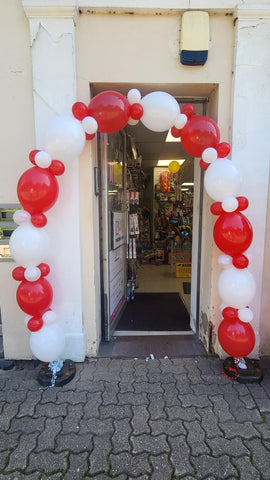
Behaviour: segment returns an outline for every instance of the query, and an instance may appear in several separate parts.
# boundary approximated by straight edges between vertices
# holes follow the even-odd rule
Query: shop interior
[[[109,134],[107,140],[108,219],[109,229],[109,285],[110,311],[109,322],[112,334],[116,336],[179,335],[193,334],[190,325],[190,309],[192,258],[194,183],[194,159],[183,150],[180,139],[172,137],[169,132],[152,132],[140,122],[134,126],[127,125],[121,134]],[[185,98],[178,99],[180,106],[190,102],[194,104],[197,114],[203,114],[203,101]],[[172,170],[172,162],[177,162],[177,167]]]
[[[176,332],[190,330],[189,321],[191,284],[193,189],[194,184],[193,165],[193,158],[174,159],[172,154],[167,158],[158,159],[156,166],[150,166],[145,162],[132,133],[127,133],[126,165],[127,177],[127,188],[130,198],[129,213],[127,269],[127,288],[126,299],[129,304],[116,327],[118,332],[146,332],[161,331]],[[170,137],[166,143],[173,143],[175,151],[180,145],[180,141]],[[179,170],[173,174],[169,169],[171,165]],[[137,229],[129,226],[133,222],[137,225]]]

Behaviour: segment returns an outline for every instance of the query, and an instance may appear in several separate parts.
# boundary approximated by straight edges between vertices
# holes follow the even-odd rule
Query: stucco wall
[[[28,22],[25,16],[20,0],[1,1],[0,30],[0,58],[1,68],[0,72],[1,120],[1,140],[0,144],[1,160],[1,172],[0,203],[4,204],[11,203],[18,203],[16,190],[19,177],[29,166],[28,154],[35,142],[33,112],[31,56],[30,55]],[[29,334],[23,323],[24,314],[20,310],[16,302],[16,293],[17,283],[12,279],[11,271],[17,265],[13,262],[2,262],[0,264],[0,301],[2,316],[5,354],[6,358],[14,358],[15,354],[20,358],[31,358],[31,353],[29,347]]]
[[[260,323],[260,336],[261,342],[260,347],[260,351],[262,355],[270,355],[270,296],[269,292],[270,288],[270,207],[270,187],[268,190],[268,199],[267,206],[268,204],[267,215],[267,226],[265,239],[264,262],[263,276],[262,287],[262,305]]]
[[[204,67],[195,67],[191,69],[180,64],[179,57],[179,49],[181,17],[177,15],[123,15],[81,14],[78,19],[76,31],[77,51],[77,67],[78,83],[81,78],[94,82],[130,82],[135,85],[139,83],[192,83],[196,84],[209,83],[220,83],[221,109],[223,104],[222,117],[228,118],[228,87],[231,83],[233,46],[233,19],[231,15],[217,15],[211,16],[211,36],[209,48],[209,58]]]
[[[0,37],[1,47],[0,54],[1,70],[0,74],[1,90],[0,88],[2,118],[1,145],[1,180],[0,203],[17,203],[16,187],[18,178],[29,164],[28,155],[30,145],[34,144],[35,139],[34,134],[32,89],[32,76],[31,59],[29,47],[29,38],[28,23],[23,11],[20,0],[11,0],[7,2],[1,2],[0,28]]]
[[[265,243],[265,235],[268,239],[266,224],[268,201],[270,146],[269,142],[270,118],[268,114],[270,106],[270,91],[269,87],[270,69],[270,4],[259,17],[254,9],[249,10],[239,9],[236,25],[235,46],[236,44],[234,68],[233,97],[232,104],[233,108],[232,137],[232,157],[242,170],[243,182],[240,194],[248,197],[250,204],[248,208],[244,213],[252,223],[253,231],[253,241],[249,250],[252,258],[249,268],[255,279],[257,288],[255,297],[250,305],[254,315],[252,323],[256,336],[256,343],[252,356],[257,356],[260,351],[260,342],[262,342],[261,353],[266,354],[265,339],[260,334],[260,323],[264,321],[264,328],[261,334],[269,338],[270,325],[266,326],[262,306],[263,290],[268,288],[268,275],[265,265],[265,248],[268,256],[269,243]]]

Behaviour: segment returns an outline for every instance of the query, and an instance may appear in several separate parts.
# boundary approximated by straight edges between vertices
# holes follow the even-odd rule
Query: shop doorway
[[[99,136],[99,163],[101,187],[100,217],[102,245],[101,267],[102,271],[103,325],[103,340],[108,341],[113,337],[164,336],[194,335],[198,330],[198,310],[200,267],[201,201],[202,193],[200,169],[195,166],[194,159],[182,152],[180,142],[166,142],[167,135],[149,131],[142,125],[124,128],[120,133]],[[207,99],[185,98],[177,98],[180,106],[186,103],[193,103],[196,109],[196,114],[205,114]],[[167,160],[167,165],[161,165],[156,161],[152,161],[152,152],[160,141],[165,144],[157,160]],[[171,173],[168,169],[168,164],[172,161],[178,161],[181,167],[177,173]],[[163,138],[157,141],[158,136]]]

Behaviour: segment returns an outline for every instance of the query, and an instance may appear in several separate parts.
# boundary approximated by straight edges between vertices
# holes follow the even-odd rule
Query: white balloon
[[[53,159],[61,160],[65,163],[77,157],[83,150],[85,143],[85,133],[80,121],[71,116],[66,115],[62,115],[54,118],[49,125],[45,135],[45,149],[50,154]]]
[[[137,125],[139,122],[139,120],[132,119],[131,117],[130,117],[127,123],[132,126]]]
[[[253,276],[247,268],[243,269],[238,269],[232,266],[221,272],[218,281],[218,291],[221,298],[223,302],[232,307],[240,309],[246,307],[252,300],[254,296],[256,291],[256,287],[255,282]]]
[[[135,103],[141,103],[141,94],[139,90],[137,89],[132,89],[128,92],[127,97],[128,101],[130,105],[134,104]]]
[[[91,135],[97,132],[98,126],[97,122],[93,117],[87,116],[82,121],[82,126],[85,132]]]
[[[174,126],[178,129],[183,129],[186,124],[188,119],[186,115],[181,113],[179,113],[176,118],[175,121]]]
[[[252,321],[254,317],[252,310],[251,310],[248,308],[241,308],[243,309],[239,309],[238,312],[239,319],[243,322],[248,323]]]
[[[30,213],[24,210],[16,210],[18,211],[14,212],[13,217],[14,222],[18,225],[20,225],[27,222],[29,223],[31,221],[31,217]]]
[[[65,343],[65,337],[63,332],[60,326],[56,323],[50,325],[44,325],[40,330],[36,332],[32,332],[30,336],[30,347],[32,352],[35,357],[44,362],[51,362],[57,360],[61,355],[64,349]]]
[[[238,166],[229,159],[217,159],[214,163],[210,164],[205,173],[204,180],[204,186],[209,196],[216,201],[223,201],[224,198],[229,197],[236,197],[239,193],[241,186],[242,182],[242,178],[240,170]]]
[[[202,154],[202,160],[207,163],[212,163],[216,161],[217,159],[217,151],[216,149],[212,147],[209,147],[205,149]]]
[[[18,264],[27,268],[28,267],[36,266],[45,261],[48,255],[50,242],[48,234],[44,228],[37,228],[28,223],[24,225],[20,225],[11,235],[9,244],[11,255]]]
[[[160,132],[167,131],[174,125],[176,118],[179,114],[180,110],[179,105],[175,98],[166,92],[157,91],[148,94],[142,99],[141,103],[143,107],[144,112],[141,118],[142,123],[148,128],[153,131]]]
[[[237,210],[238,206],[239,206],[238,201],[235,197],[226,197],[222,202],[222,207],[224,211],[229,212],[233,212]]]
[[[223,254],[218,257],[218,265],[222,267],[223,268],[225,268],[232,265],[232,257],[229,255]]]
[[[42,317],[45,326],[46,325],[50,325],[54,323],[55,323],[57,317],[55,312],[51,310],[49,310],[45,312]]]
[[[27,267],[24,272],[24,278],[27,280],[31,282],[37,281],[41,276],[41,272],[39,268],[37,267]]]
[[[47,168],[51,165],[52,159],[49,153],[48,153],[44,151],[39,151],[35,156],[35,164],[41,168]]]

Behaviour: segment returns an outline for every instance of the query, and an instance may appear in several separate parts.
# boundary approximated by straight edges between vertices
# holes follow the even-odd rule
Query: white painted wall
[[[34,128],[32,84],[31,53],[29,49],[29,40],[28,23],[23,11],[20,0],[12,0],[1,3],[0,28],[0,42],[2,46],[0,53],[1,71],[0,75],[1,87],[0,91],[2,119],[1,124],[1,178],[0,203],[18,203],[16,191],[18,178],[29,165],[28,157],[29,145],[35,144]]]
[[[29,166],[28,153],[35,141],[33,107],[31,57],[29,47],[29,38],[28,23],[23,11],[20,0],[10,0],[6,2],[1,2],[0,29],[0,44],[4,47],[0,48],[0,60],[1,66],[0,81],[1,113],[2,117],[1,124],[0,158],[1,170],[0,203],[18,203],[16,190],[19,177]],[[4,262],[0,261],[0,301],[5,354],[6,358],[31,358],[31,353],[29,347],[29,334],[23,323],[24,315],[19,308],[16,301],[16,291],[18,283],[13,280],[11,275],[12,269],[17,265],[13,262]]]
[[[265,249],[269,251],[269,245],[265,245],[266,227],[266,221],[268,202],[270,146],[269,140],[270,122],[269,116],[270,100],[269,80],[270,76],[270,6],[269,3],[264,16],[258,19],[256,8],[242,6],[237,10],[236,37],[236,50],[234,72],[233,105],[232,150],[232,159],[241,167],[243,178],[242,195],[247,196],[250,202],[250,206],[244,213],[252,223],[254,235],[252,244],[249,250],[253,258],[250,269],[254,276],[257,286],[257,293],[250,307],[254,313],[253,327],[256,334],[256,344],[252,356],[258,356],[260,341],[260,322],[266,312],[261,310],[263,281],[265,290],[267,286],[268,271],[263,278]],[[264,318],[261,333],[269,335],[270,326],[267,328]]]
[[[270,203],[270,189],[268,184],[268,198],[267,203],[268,207],[267,212],[267,220],[265,240],[264,251],[264,264],[263,271],[262,294],[262,300],[260,322],[260,329],[259,331],[261,343],[260,344],[260,353],[266,355],[270,355],[270,321],[269,317],[270,307],[270,297],[269,293],[270,279],[270,211],[269,207]]]
[[[206,10],[213,13],[219,13],[232,12],[238,5],[243,4],[261,5],[268,4],[268,0],[198,0],[177,0],[109,0],[105,1],[101,0],[79,0],[79,4],[82,11],[121,13],[141,13],[146,14],[156,12],[160,15],[164,13],[173,15],[182,11],[190,9],[192,10],[199,9]]]

